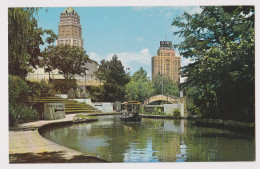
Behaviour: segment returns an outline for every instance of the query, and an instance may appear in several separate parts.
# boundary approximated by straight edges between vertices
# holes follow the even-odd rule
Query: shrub
[[[86,89],[90,94],[90,97],[92,101],[97,101],[95,102],[99,101],[103,101],[104,99],[104,87],[102,86],[87,86]]]
[[[164,112],[161,108],[157,107],[153,109],[155,110],[151,113],[154,115],[164,115]]]
[[[175,108],[173,114],[175,117],[180,117],[180,110],[177,108]]]
[[[35,97],[35,96],[39,97],[46,96],[54,95],[52,87],[48,84],[44,82],[36,83],[38,82],[29,82],[27,83],[25,79],[22,78],[17,76],[9,75],[9,125],[12,126],[17,125],[20,123],[22,123],[34,121],[39,119],[39,113],[35,110],[30,108],[31,106],[28,101],[28,96],[30,95]]]
[[[74,116],[74,119],[78,119],[79,118],[83,120],[90,119],[96,119],[99,117],[93,116],[89,116],[85,114],[78,114]]]
[[[25,79],[22,78],[18,76],[9,75],[9,103],[10,105],[23,104],[28,104],[29,87],[25,80]]]
[[[36,110],[32,109],[29,108],[23,105],[22,105],[16,104],[18,105],[9,105],[9,126],[15,126],[21,123],[24,123],[38,120],[39,118],[39,114]]]
[[[30,92],[31,96],[36,97],[43,97],[54,96],[55,94],[55,92],[52,84],[49,84],[44,81],[40,81],[42,82],[29,82]]]
[[[70,79],[67,81],[64,79],[52,79],[51,82],[53,85],[55,91],[63,94],[67,94],[70,88],[76,89],[77,88],[77,84],[75,79]]]
[[[146,113],[144,107],[142,106],[141,105],[139,113],[141,114]]]

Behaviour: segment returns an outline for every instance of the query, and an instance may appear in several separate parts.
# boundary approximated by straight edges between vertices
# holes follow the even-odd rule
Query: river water
[[[139,123],[131,123],[121,122],[119,116],[104,116],[99,118],[98,122],[61,126],[45,130],[42,134],[44,137],[57,143],[85,153],[108,161],[117,162],[172,162],[195,161],[255,161],[255,142],[254,137],[247,135],[247,133],[238,133],[233,131],[213,128],[197,127],[191,122],[187,120],[144,119]]]

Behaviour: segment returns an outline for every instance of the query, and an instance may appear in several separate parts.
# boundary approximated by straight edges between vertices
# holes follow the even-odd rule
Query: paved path
[[[12,163],[53,163],[76,162],[106,162],[102,160],[95,157],[88,156],[85,154],[63,146],[46,139],[41,136],[38,132],[38,128],[44,125],[52,123],[68,122],[72,121],[75,114],[66,115],[65,119],[53,120],[44,120],[22,124],[14,128],[10,128],[9,133],[9,162]]]

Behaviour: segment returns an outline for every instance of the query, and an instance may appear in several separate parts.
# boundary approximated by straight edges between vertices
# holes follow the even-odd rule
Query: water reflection
[[[193,124],[186,120],[173,120],[151,119],[142,119],[142,123],[127,123],[121,122],[118,116],[110,116],[108,117],[103,117],[97,122],[86,124],[80,124],[69,126],[58,127],[44,132],[43,136],[58,143],[86,153],[109,161],[118,162],[161,162],[184,161],[249,161],[255,159],[255,143],[253,138],[249,138],[245,135],[236,133],[226,130],[207,128],[194,127]]]

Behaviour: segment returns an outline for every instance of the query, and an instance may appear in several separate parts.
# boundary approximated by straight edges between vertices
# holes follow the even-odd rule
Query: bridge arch
[[[164,101],[170,102],[171,104],[180,103],[180,99],[178,97],[169,95],[156,95],[152,96],[148,98],[143,101],[143,105],[144,107],[149,104],[155,101],[163,100]]]

